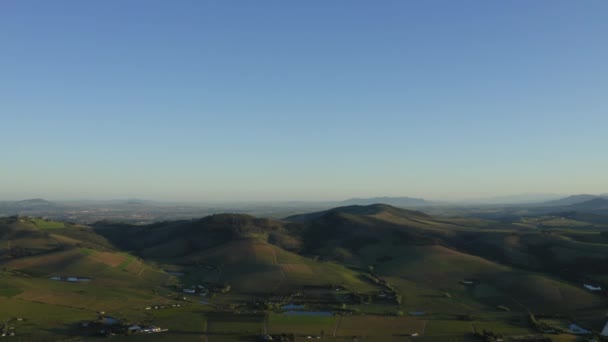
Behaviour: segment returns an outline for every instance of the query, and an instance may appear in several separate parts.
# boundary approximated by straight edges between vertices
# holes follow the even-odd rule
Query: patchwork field
[[[337,319],[335,316],[301,316],[277,314],[270,314],[268,320],[268,332],[273,334],[290,333],[301,335],[308,335],[321,336],[319,335],[333,336],[336,325]]]
[[[407,317],[367,316],[350,316],[342,317],[339,321],[336,331],[336,336],[388,336],[399,337],[408,336],[415,333],[424,334],[426,329],[427,321],[425,320]]]

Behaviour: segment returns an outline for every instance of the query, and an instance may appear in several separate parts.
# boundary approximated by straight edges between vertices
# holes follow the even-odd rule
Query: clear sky
[[[608,1],[485,1],[327,1],[130,1],[42,1],[6,0],[0,2],[0,199],[47,198],[137,198],[183,200],[309,200],[372,196],[413,196],[449,199],[520,193],[600,193],[608,190]]]

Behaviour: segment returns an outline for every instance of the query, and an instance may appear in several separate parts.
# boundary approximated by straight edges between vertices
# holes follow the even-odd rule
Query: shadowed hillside
[[[458,293],[464,303],[488,306],[491,300],[466,291],[460,283],[463,279],[472,278],[480,280],[499,297],[511,293],[502,301],[514,301],[518,307],[536,310],[557,310],[561,307],[566,308],[589,309],[597,306],[601,301],[581,288],[582,280],[592,278],[597,282],[608,273],[604,268],[596,266],[606,261],[608,245],[594,245],[574,240],[570,237],[558,233],[548,234],[542,231],[481,229],[474,227],[480,223],[472,220],[470,226],[466,220],[435,219],[423,213],[377,204],[369,206],[355,206],[343,207],[321,212],[289,217],[285,220],[304,223],[306,227],[301,236],[306,252],[349,264],[373,268],[379,275],[392,280],[405,291],[412,291],[412,286]],[[463,310],[456,305],[453,310]],[[533,272],[544,272],[542,276]]]
[[[297,250],[299,246],[299,241],[290,235],[290,229],[295,230],[298,229],[290,227],[296,225],[264,218],[256,218],[250,215],[238,214],[220,214],[208,216],[198,220],[163,222],[151,225],[141,226],[100,223],[94,226],[96,232],[123,249],[132,250],[145,256],[156,258],[184,257],[221,244],[240,239],[255,239],[272,243],[289,250]]]

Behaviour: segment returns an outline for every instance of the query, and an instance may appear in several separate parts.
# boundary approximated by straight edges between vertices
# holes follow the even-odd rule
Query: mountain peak
[[[46,203],[50,204],[51,202],[41,198],[34,198],[32,199],[27,199],[15,202],[17,203],[21,203],[38,204]]]
[[[608,210],[608,199],[601,197],[595,197],[597,198],[590,199],[590,200],[579,203],[574,204],[570,206],[569,207],[580,210]]]
[[[375,204],[363,205],[351,205],[338,207],[323,211],[315,212],[307,214],[289,216],[284,220],[296,222],[308,222],[323,217],[347,214],[351,215],[366,216],[376,215],[384,213],[388,213],[393,215],[407,217],[411,217],[415,216],[420,217],[428,217],[425,213],[419,211],[400,208],[383,203],[373,203]]]

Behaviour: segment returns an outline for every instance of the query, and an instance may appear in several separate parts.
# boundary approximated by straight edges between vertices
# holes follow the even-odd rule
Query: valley
[[[5,333],[21,340],[95,339],[110,335],[119,340],[242,341],[277,340],[396,341],[509,340],[538,341],[548,339],[570,341],[593,335],[598,336],[605,323],[608,300],[608,244],[603,223],[561,217],[544,212],[509,221],[469,216],[436,216],[383,204],[347,206],[277,219],[238,214],[215,214],[198,219],[167,221],[138,225],[103,221],[87,225],[23,216],[0,217],[0,318]],[[582,335],[568,329],[573,323],[589,332]]]

